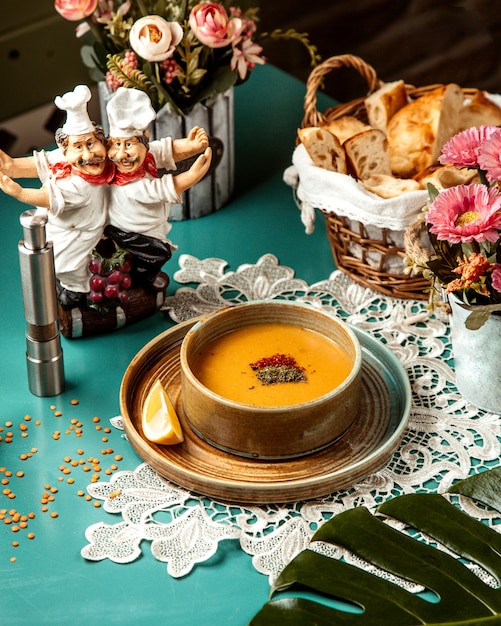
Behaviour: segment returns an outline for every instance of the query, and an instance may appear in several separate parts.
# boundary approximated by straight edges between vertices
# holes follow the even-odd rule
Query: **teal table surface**
[[[119,413],[119,390],[122,377],[133,356],[150,340],[174,323],[160,311],[147,319],[105,336],[81,339],[62,339],[66,380],[65,392],[53,398],[38,398],[28,391],[25,354],[25,329],[17,247],[22,234],[18,216],[27,208],[1,193],[2,239],[0,254],[2,280],[0,318],[1,355],[0,364],[0,478],[2,485],[0,492],[0,620],[3,624],[166,623],[173,625],[215,624],[236,626],[246,624],[267,600],[269,589],[268,579],[254,570],[250,556],[241,551],[236,541],[224,541],[215,556],[181,579],[173,579],[148,551],[131,564],[86,561],[80,554],[88,525],[103,520],[113,524],[112,516],[82,496],[95,471],[105,480],[107,470],[134,469],[141,461],[121,433],[112,428],[108,434],[109,419]],[[297,277],[311,283],[328,277],[334,266],[321,217],[314,233],[306,236],[290,190],[282,180],[283,170],[288,166],[303,113],[304,84],[272,67],[258,67],[249,81],[235,91],[236,159],[235,195],[229,204],[217,213],[196,220],[174,223],[170,237],[180,247],[164,269],[171,275],[177,270],[179,254],[225,259],[232,270],[245,263],[254,263],[265,253],[273,253],[282,264],[293,268]],[[85,471],[98,458],[100,470]],[[172,280],[169,295],[179,287]]]

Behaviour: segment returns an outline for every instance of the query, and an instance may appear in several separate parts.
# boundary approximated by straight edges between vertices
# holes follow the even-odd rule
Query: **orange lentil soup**
[[[353,369],[353,361],[347,352],[331,340],[314,331],[294,325],[275,323],[259,323],[250,325],[223,334],[203,347],[190,364],[194,375],[204,386],[223,397],[234,401],[257,406],[282,406],[306,402],[326,394],[341,384]],[[297,382],[283,382],[263,383],[258,377],[259,367],[269,362],[279,364],[283,362],[295,362],[304,379]]]

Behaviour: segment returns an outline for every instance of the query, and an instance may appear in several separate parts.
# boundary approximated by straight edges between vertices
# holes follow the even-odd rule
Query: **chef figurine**
[[[113,177],[114,169],[107,157],[105,137],[102,129],[91,122],[86,108],[91,96],[90,88],[79,84],[73,91],[57,97],[54,101],[57,107],[66,112],[66,123],[55,133],[59,151],[34,153],[39,178],[43,184],[39,189],[23,188],[6,175],[0,176],[0,189],[22,202],[48,210],[47,239],[53,242],[55,263],[55,272],[58,283],[60,303],[65,310],[85,303],[91,274],[89,264],[92,252],[102,237],[107,217],[107,208],[109,196],[109,183]],[[11,173],[16,176],[15,168]],[[19,162],[24,164],[25,158]]]
[[[110,196],[108,208],[108,224],[103,232],[120,247],[133,255],[133,277],[135,283],[153,291],[162,291],[166,286],[169,279],[161,271],[162,266],[171,256],[172,244],[166,237],[172,227],[168,220],[171,205],[181,203],[181,193],[199,181],[210,169],[211,153],[206,132],[198,127],[192,129],[187,138],[175,140],[168,138],[149,143],[148,127],[157,117],[147,93],[134,89],[120,87],[106,106],[109,124],[108,157],[117,170],[110,186]],[[159,177],[157,167],[163,167],[173,170],[177,161],[196,155],[201,154],[189,169],[176,175],[168,174]]]

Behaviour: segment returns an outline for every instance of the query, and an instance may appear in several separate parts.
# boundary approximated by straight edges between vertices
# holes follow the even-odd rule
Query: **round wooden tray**
[[[365,332],[353,327],[361,344],[363,357],[362,376],[362,395],[359,413],[350,429],[330,446],[318,452],[295,459],[280,461],[260,461],[237,456],[217,449],[198,437],[187,424],[182,408],[179,354],[181,343],[188,330],[196,323],[196,319],[179,324],[151,340],[134,358],[123,376],[120,394],[121,411],[127,436],[135,451],[161,475],[179,485],[212,498],[232,502],[262,504],[304,500],[329,494],[333,491],[350,487],[357,481],[377,471],[386,465],[402,440],[409,418],[411,393],[409,381],[402,366],[393,353],[380,342]],[[172,446],[157,445],[144,438],[141,427],[142,408],[148,391],[159,377],[174,403],[184,431],[185,442]]]

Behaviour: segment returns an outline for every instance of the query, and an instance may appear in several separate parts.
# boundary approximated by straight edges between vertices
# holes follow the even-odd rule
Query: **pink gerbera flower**
[[[479,167],[486,172],[487,181],[494,182],[501,178],[501,128],[496,128],[496,132],[492,133],[490,136],[481,147],[478,158]]]
[[[495,264],[491,275],[492,281],[492,286],[494,290],[500,293],[501,293],[501,265],[499,264]]]
[[[430,232],[436,235],[439,240],[443,240],[455,244],[475,241],[479,243],[486,241],[491,242],[498,242],[501,225],[501,194],[494,188],[489,188],[481,184],[474,184],[470,185],[459,185],[441,192],[431,204],[426,214],[426,219],[431,226]]]
[[[478,158],[481,147],[488,140],[491,135],[499,130],[496,126],[484,126],[477,128],[469,128],[459,133],[450,139],[443,147],[439,162],[443,165],[447,164],[462,168],[474,168],[479,167]]]

